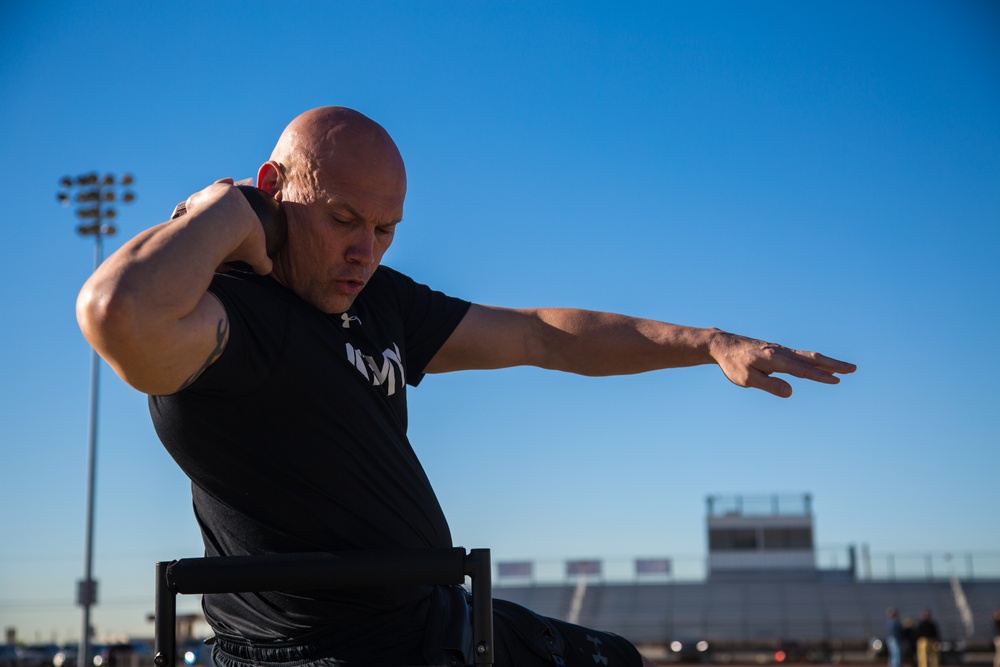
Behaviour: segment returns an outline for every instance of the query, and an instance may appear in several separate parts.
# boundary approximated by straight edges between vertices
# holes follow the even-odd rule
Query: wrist
[[[722,348],[726,346],[726,340],[729,336],[728,333],[718,328],[713,327],[711,328],[702,329],[704,337],[704,344],[702,348],[706,357],[706,362],[718,364]]]

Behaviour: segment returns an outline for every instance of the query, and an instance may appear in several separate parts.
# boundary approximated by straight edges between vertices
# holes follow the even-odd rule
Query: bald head
[[[269,160],[258,169],[257,186],[279,200],[286,219],[286,242],[274,257],[272,276],[324,313],[343,313],[349,308],[380,264],[394,237],[396,226],[402,219],[406,187],[405,168],[397,147],[383,127],[356,111],[340,107],[323,107],[308,111],[294,119],[281,135]]]
[[[293,195],[300,201],[311,199],[308,195],[310,191],[319,194],[332,182],[348,181],[353,184],[364,183],[371,196],[401,199],[405,195],[406,185],[405,168],[397,147],[385,129],[373,120],[354,110],[343,107],[330,106],[313,109],[298,116],[284,130],[271,154],[271,161],[279,165],[283,174],[285,200]]]

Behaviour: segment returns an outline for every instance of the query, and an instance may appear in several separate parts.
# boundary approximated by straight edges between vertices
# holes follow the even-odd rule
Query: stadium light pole
[[[101,178],[95,171],[72,178],[67,175],[60,180],[60,189],[57,194],[57,201],[65,206],[76,204],[75,214],[81,221],[76,230],[82,236],[93,236],[95,241],[94,266],[95,271],[103,260],[103,238],[114,234],[117,230],[111,222],[117,215],[115,206],[119,201],[126,204],[134,201],[135,196],[130,187],[135,179],[127,174],[118,179],[109,174]],[[77,602],[83,609],[82,632],[77,663],[79,667],[90,667],[91,641],[91,607],[97,603],[97,585],[92,576],[98,404],[99,356],[92,347],[90,375],[89,424],[87,472],[86,529],[85,536],[84,577],[77,586]]]

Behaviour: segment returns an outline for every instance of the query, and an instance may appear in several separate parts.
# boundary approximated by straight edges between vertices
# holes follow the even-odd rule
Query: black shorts
[[[508,601],[494,599],[494,667],[641,667],[642,661],[637,649],[628,641],[615,634],[593,630],[555,619],[543,617],[521,606]]]
[[[424,642],[405,637],[395,642],[366,636],[346,645],[340,637],[333,641],[252,642],[241,638],[217,634],[212,654],[214,667],[293,667],[380,666],[462,664],[471,659],[471,626],[457,634],[470,640],[466,648],[455,653],[443,646],[456,645],[443,629],[449,626],[462,626],[439,616],[431,619],[427,627],[439,632],[420,632]],[[616,634],[597,631],[539,615],[513,602],[493,599],[494,639],[494,667],[641,667],[641,657],[631,643]],[[434,609],[454,612],[468,620],[468,597],[461,587],[437,587]]]

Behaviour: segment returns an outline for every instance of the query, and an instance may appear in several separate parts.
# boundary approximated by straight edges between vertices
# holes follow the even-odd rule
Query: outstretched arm
[[[839,383],[838,373],[852,373],[855,365],[812,352],[799,351],[715,329],[696,328],[602,312],[573,309],[511,309],[474,305],[426,368],[429,373],[477,369],[489,369],[526,365],[593,376],[632,374],[662,369],[716,363],[732,382],[740,386],[757,388],[781,397],[791,396],[792,389],[789,383],[771,374],[780,373],[829,384]]]
[[[144,393],[165,394],[176,392],[192,381],[220,355],[228,337],[228,318],[222,305],[207,291],[216,268],[229,261],[245,261],[261,273],[270,273],[271,263],[266,255],[263,229],[246,199],[228,179],[212,185],[187,199],[185,215],[145,230],[109,257],[84,284],[77,301],[77,319],[86,338],[124,381]]]

